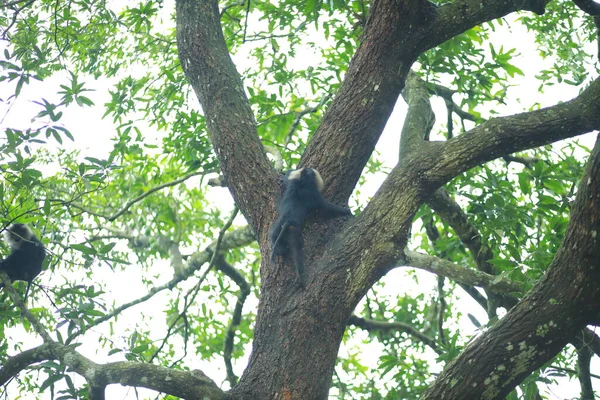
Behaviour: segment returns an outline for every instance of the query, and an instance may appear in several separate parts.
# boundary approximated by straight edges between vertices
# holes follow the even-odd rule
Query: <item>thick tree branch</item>
[[[362,41],[350,65],[344,81],[336,97],[325,114],[323,121],[308,146],[302,160],[302,164],[317,168],[324,173],[326,191],[334,200],[345,201],[351,193],[384,127],[402,89],[410,67],[419,54],[483,22],[499,18],[517,10],[530,10],[542,14],[547,0],[516,0],[510,1],[488,0],[461,0],[436,8],[428,1],[412,0],[395,1],[381,0],[373,3]]]
[[[441,351],[434,339],[429,337],[414,327],[406,323],[400,322],[391,322],[379,321],[371,319],[367,319],[352,315],[348,321],[348,325],[353,325],[370,332],[375,331],[387,332],[394,331],[398,331],[406,333],[428,346],[437,353],[440,355]]]
[[[442,144],[442,151],[434,158],[439,161],[426,174],[431,183],[442,184],[463,172],[484,162],[506,155],[555,142],[559,140],[579,135],[600,128],[600,78],[598,78],[575,99],[550,107],[539,110],[503,117],[491,119],[471,130]],[[431,152],[430,157],[435,155]]]
[[[392,110],[402,89],[410,67],[418,54],[415,50],[415,32],[419,29],[426,30],[430,23],[432,4],[423,0],[379,0],[373,2],[368,22],[360,45],[350,64],[343,83],[332,103],[325,114],[321,124],[308,145],[300,164],[316,168],[321,171],[325,182],[325,194],[337,201],[342,202],[347,200],[356,184],[366,163],[371,155]]]
[[[545,6],[550,0],[461,0],[445,4],[437,9],[435,22],[423,36],[421,52],[438,45],[459,34],[484,22],[493,20],[507,15],[513,12],[521,10],[528,10],[540,15],[545,12]]]
[[[406,86],[402,92],[402,96],[408,105],[408,111],[402,129],[400,140],[399,159],[404,159],[411,153],[415,152],[420,147],[424,140],[429,140],[429,136],[435,121],[435,115],[431,106],[428,92],[424,83],[416,74],[411,72],[406,82]]]
[[[201,103],[213,146],[220,162],[221,169],[236,203],[248,220],[251,226],[266,236],[267,228],[274,210],[268,207],[279,194],[278,177],[267,158],[257,133],[255,120],[239,75],[230,57],[220,24],[220,14],[217,1],[176,0],[177,28],[177,40],[180,60],[184,71]]]
[[[449,364],[423,397],[423,399],[439,399],[442,395],[446,399],[464,399],[501,398],[506,395],[529,374],[556,355],[595,315],[600,307],[600,288],[596,283],[600,278],[600,136],[593,150],[584,175],[579,186],[566,234],[560,248],[546,273],[522,301],[509,311],[505,317],[468,346],[460,356]],[[484,350],[487,357],[478,357]],[[461,385],[453,384],[460,377]]]
[[[8,358],[0,370],[0,384],[4,384],[13,377],[32,364],[47,360],[59,360],[73,371],[86,379],[92,387],[102,388],[110,384],[117,384],[148,388],[156,391],[187,399],[231,399],[217,385],[203,374],[166,368],[157,365],[127,362],[119,362],[103,364],[98,364],[83,356],[71,347],[53,342],[23,352],[15,356]]]
[[[509,281],[508,279],[502,278],[480,271],[458,265],[450,261],[444,259],[413,251],[406,251],[406,264],[408,266],[428,271],[437,275],[446,277],[460,283],[468,285],[481,287],[489,290],[494,293],[506,294],[512,292],[521,293],[523,289],[519,283]]]

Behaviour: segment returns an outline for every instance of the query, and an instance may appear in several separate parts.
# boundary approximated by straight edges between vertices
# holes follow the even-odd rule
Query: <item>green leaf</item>
[[[94,255],[96,254],[96,250],[95,249],[84,244],[74,244],[70,246],[73,249],[81,252],[85,254]]]
[[[53,384],[63,379],[64,375],[62,374],[53,374],[48,377],[41,385],[39,389],[40,392],[42,392],[49,388],[49,387],[55,385]]]

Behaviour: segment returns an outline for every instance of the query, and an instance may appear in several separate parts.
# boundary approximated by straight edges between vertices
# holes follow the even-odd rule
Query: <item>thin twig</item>
[[[161,291],[168,289],[173,289],[178,283],[187,279],[193,275],[205,262],[208,262],[208,254],[213,255],[220,246],[213,242],[202,251],[197,253],[191,257],[188,257],[187,265],[182,276],[175,277],[165,284],[151,288],[147,294],[137,299],[117,307],[110,312],[103,316],[98,318],[88,325],[73,333],[66,340],[67,344],[87,330],[111,319],[125,310],[148,300]],[[230,248],[243,246],[255,241],[250,227],[246,226],[230,232],[231,243],[227,244]]]
[[[151,194],[155,192],[163,189],[167,187],[171,187],[183,182],[192,177],[204,174],[204,171],[194,171],[196,172],[189,173],[183,177],[166,183],[162,184],[150,189],[146,192],[131,200],[119,211],[106,219],[112,222],[127,211],[131,206],[140,201]]]
[[[219,233],[210,263],[196,285],[191,289],[188,292],[184,297],[184,307],[182,311],[174,321],[170,325],[166,335],[163,339],[161,344],[151,357],[149,361],[151,363],[160,352],[166,343],[168,339],[172,334],[172,330],[179,320],[185,316],[190,306],[196,302],[192,301],[195,299],[202,285],[208,274],[214,265],[218,255],[220,252],[220,248],[224,234],[232,224],[238,212],[237,206],[235,206],[227,222],[222,227]]]

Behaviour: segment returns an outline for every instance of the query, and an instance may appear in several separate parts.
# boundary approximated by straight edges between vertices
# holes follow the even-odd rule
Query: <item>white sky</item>
[[[546,107],[575,97],[580,89],[564,85],[558,85],[546,88],[544,93],[538,93],[539,82],[533,76],[552,60],[537,59],[534,37],[516,24],[510,28],[505,24],[490,38],[497,50],[502,43],[507,50],[517,43],[520,55],[512,62],[524,71],[525,77],[517,76],[511,81],[513,85],[505,106],[495,109],[503,116],[523,111],[537,102]],[[84,156],[106,158],[112,147],[111,139],[116,131],[110,119],[101,119],[103,112],[101,105],[108,101],[107,82],[103,80],[93,81],[90,77],[85,86],[97,90],[89,95],[98,107],[88,108],[71,107],[61,120],[75,136],[75,143],[65,142],[65,147],[81,150]],[[168,292],[163,292],[145,303],[126,310],[119,318],[115,326],[116,335],[111,335],[108,322],[85,334],[79,352],[99,363],[122,360],[122,354],[106,356],[107,351],[98,351],[98,335],[108,335],[125,347],[127,330],[140,321],[143,315],[155,315],[160,309],[157,321],[151,325],[159,338],[165,331],[163,311],[169,297]],[[59,101],[56,93],[58,86],[67,82],[67,74],[58,74],[42,83],[36,82],[24,88],[20,97],[8,111],[6,104],[0,103],[0,128],[29,126],[30,120],[39,110],[32,101],[43,97],[51,101]],[[109,281],[113,290],[110,294],[118,305],[135,299],[147,293],[147,289],[140,280],[141,268],[133,264],[124,271],[113,272],[102,267],[94,276],[103,281]],[[406,110],[406,104],[400,99],[376,147],[385,168],[392,168],[398,160],[398,140]],[[389,295],[408,296],[419,294],[424,290],[433,292],[435,287],[435,276],[422,272],[418,273],[420,285],[414,284],[403,269],[399,268],[389,273],[384,279]],[[200,369],[220,385],[226,379],[222,358],[206,361],[188,355],[188,367]],[[548,393],[551,399],[577,398],[579,394],[579,383],[565,379]],[[469,297],[457,290],[460,300],[455,304],[465,315],[468,311],[473,314],[484,324],[487,320],[485,312]],[[136,399],[134,389],[112,385],[107,388],[106,396],[110,399]],[[372,367],[377,365],[379,344],[373,343],[367,345],[361,344],[364,363]],[[361,203],[373,195],[385,178],[385,174],[377,174],[362,189]],[[207,196],[230,210],[232,202],[226,189],[213,188]],[[437,118],[436,127],[445,124],[446,113],[443,101],[434,97],[432,101]],[[298,51],[297,63],[317,62],[313,50]],[[464,317],[458,322],[465,337],[475,333],[477,329]],[[341,344],[340,355],[353,350],[352,346],[366,338],[367,334],[359,334],[350,347]],[[233,365],[235,371],[239,376],[246,365],[246,357]],[[240,71],[244,69],[245,55],[239,54],[233,57]],[[589,134],[581,140],[588,147],[592,147],[595,135]],[[594,357],[592,373],[600,374],[600,362]],[[161,135],[150,129],[144,133],[158,141]],[[152,392],[140,388],[139,395],[153,398]],[[20,327],[8,331],[14,335],[25,335]],[[31,337],[30,347],[42,343],[38,337]],[[52,284],[47,272],[42,278],[43,285]],[[246,311],[256,307],[255,299],[244,306]],[[7,88],[6,83],[0,83],[0,92],[5,93],[13,87]],[[48,394],[41,397],[33,396],[24,399],[50,398]],[[165,283],[170,277],[170,269],[165,267],[169,273],[164,276]],[[412,283],[398,287],[395,282]],[[599,382],[595,381],[596,391],[600,390]],[[166,1],[165,9],[169,9],[170,2]],[[187,288],[190,284],[182,283]]]

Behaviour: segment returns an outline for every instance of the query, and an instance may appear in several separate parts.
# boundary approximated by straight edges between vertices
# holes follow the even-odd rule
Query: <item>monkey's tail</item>
[[[276,255],[278,254],[277,250],[280,240],[290,226],[291,225],[287,222],[283,224],[279,234],[272,246],[271,263],[274,263]]]
[[[305,274],[304,259],[303,250],[302,231],[298,226],[293,226],[288,236],[289,238],[289,242],[297,273],[297,278],[299,283],[302,288],[305,288]]]

